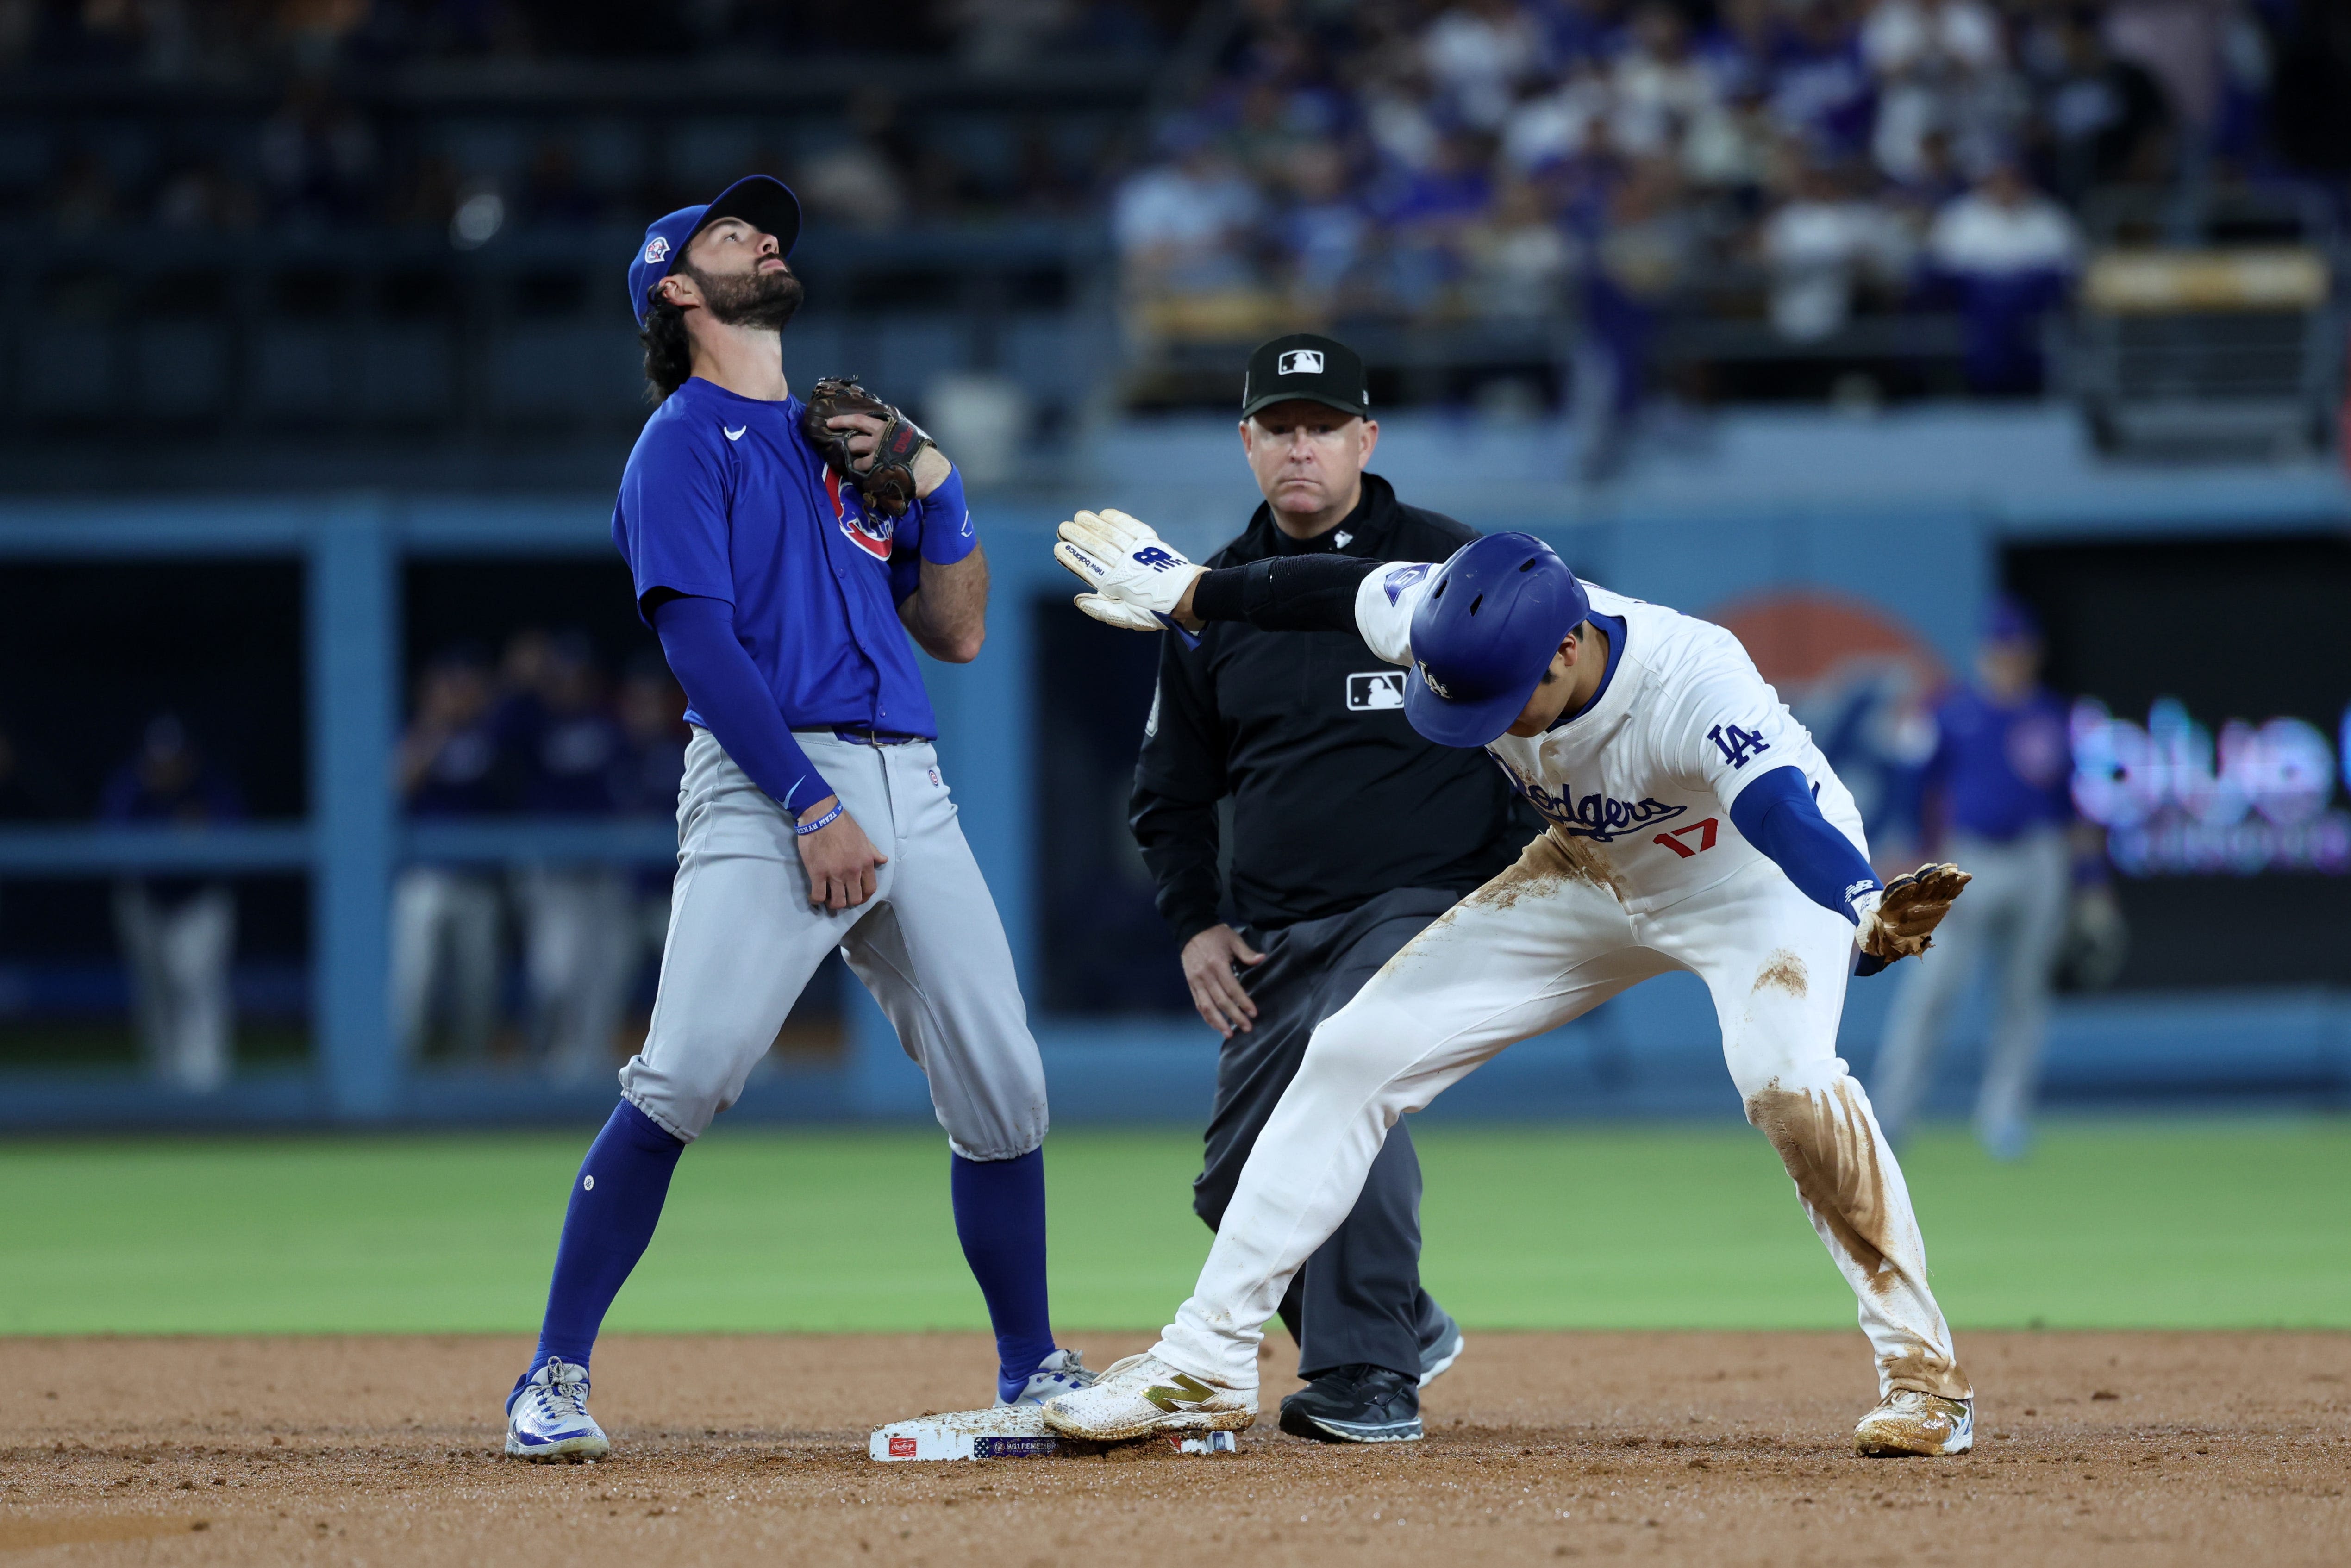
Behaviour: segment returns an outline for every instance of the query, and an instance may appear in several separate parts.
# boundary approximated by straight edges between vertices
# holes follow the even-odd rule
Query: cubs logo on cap
[[[797,198],[788,187],[768,175],[749,175],[732,183],[708,204],[682,208],[660,217],[647,226],[642,246],[632,254],[626,278],[632,311],[641,328],[645,325],[651,309],[650,289],[682,260],[686,246],[702,228],[722,218],[741,218],[776,239],[779,254],[789,257],[799,235],[801,218]]]
[[[1300,349],[1289,350],[1280,355],[1277,364],[1277,373],[1284,376],[1301,374],[1321,374],[1324,368],[1324,355],[1319,350]]]

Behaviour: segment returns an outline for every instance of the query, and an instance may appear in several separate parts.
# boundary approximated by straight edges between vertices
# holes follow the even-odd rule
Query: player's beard
[[[804,298],[803,284],[786,268],[772,274],[758,272],[716,277],[686,267],[714,319],[726,325],[780,331],[795,315]]]

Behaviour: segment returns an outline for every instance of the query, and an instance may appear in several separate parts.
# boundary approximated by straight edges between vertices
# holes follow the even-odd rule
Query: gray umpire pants
[[[1295,1075],[1316,1027],[1350,1001],[1366,981],[1458,897],[1442,891],[1405,888],[1383,894],[1353,911],[1265,933],[1245,930],[1243,936],[1266,959],[1240,976],[1259,1011],[1250,1032],[1237,1032],[1222,1045],[1203,1171],[1195,1185],[1195,1210],[1214,1230],[1219,1224],[1259,1134]],[[1421,1172],[1408,1131],[1401,1123],[1390,1132],[1350,1216],[1294,1278],[1279,1311],[1301,1349],[1299,1375],[1310,1379],[1335,1366],[1365,1363],[1417,1377],[1422,1350],[1444,1333],[1447,1316],[1421,1287],[1419,1277]]]
[[[707,731],[697,728],[687,750],[678,812],[681,847],[655,1005],[645,1045],[620,1071],[622,1093],[658,1124],[689,1143],[737,1099],[824,955],[837,948],[890,1019],[904,1050],[927,1076],[935,1113],[956,1153],[982,1162],[1019,1157],[1041,1145],[1048,1125],[1045,1083],[1004,932],[928,741],[883,746],[841,741],[829,732],[794,735],[887,862],[878,870],[875,897],[842,912],[812,906],[790,817],[731,760]]]
[[[1973,879],[1935,935],[1933,947],[1905,968],[1867,1088],[1889,1141],[1911,1125],[1931,1078],[1935,1057],[1954,1005],[1979,976],[1997,988],[1997,1005],[1975,1116],[1978,1133],[1990,1141],[2029,1122],[2035,1097],[2053,977],[2064,934],[2070,897],[2070,853],[2064,829],[2048,826],[2004,841],[1955,836],[1949,853]]]

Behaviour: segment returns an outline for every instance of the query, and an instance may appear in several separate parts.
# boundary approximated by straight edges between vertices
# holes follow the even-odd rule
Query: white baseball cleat
[[[1949,1456],[1966,1452],[1973,1447],[1973,1401],[1954,1399],[1898,1388],[1886,1396],[1855,1427],[1855,1451],[1865,1457]]]
[[[1046,1424],[1056,1431],[1090,1441],[1117,1443],[1155,1434],[1244,1429],[1254,1424],[1257,1409],[1257,1392],[1214,1385],[1179,1370],[1149,1353],[1126,1357],[1102,1372],[1092,1385],[1053,1397],[1044,1406]]]
[[[509,1425],[505,1451],[507,1455],[535,1462],[573,1462],[599,1458],[610,1452],[610,1439],[586,1408],[590,1386],[586,1368],[551,1356],[507,1400]]]
[[[1060,1395],[1092,1385],[1099,1375],[1082,1366],[1081,1351],[1058,1349],[1040,1363],[1016,1397],[1006,1398],[998,1386],[998,1407],[1019,1406],[1040,1406]]]

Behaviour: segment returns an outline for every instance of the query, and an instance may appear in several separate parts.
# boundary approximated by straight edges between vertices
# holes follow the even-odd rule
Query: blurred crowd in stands
[[[1126,178],[1113,207],[1132,322],[1145,338],[1240,337],[1272,327],[1379,319],[1437,324],[1575,317],[1615,354],[1621,399],[1636,394],[1645,334],[1667,308],[1764,320],[1791,344],[1828,340],[1859,312],[1939,310],[1966,318],[1968,382],[1981,392],[2023,392],[2038,383],[2032,318],[2063,296],[2085,253],[2084,204],[2103,187],[2204,188],[2233,181],[2341,178],[2351,165],[2351,8],[2335,0],[1463,0],[1447,4],[1246,0],[1215,70],[1155,127],[1156,159]]]
[[[558,1082],[582,1082],[613,1067],[621,1046],[615,1034],[660,948],[668,916],[669,865],[530,864],[510,872],[475,864],[413,862],[397,873],[392,905],[392,988],[396,1037],[412,1061],[430,1053],[476,1065],[487,1060],[507,1010],[510,951],[519,959],[525,1052]],[[515,633],[494,664],[487,649],[464,643],[439,652],[421,673],[393,762],[397,791],[412,821],[494,818],[667,818],[674,810],[688,734],[683,696],[657,652],[637,653],[612,682],[584,633],[528,629]],[[198,1093],[220,1087],[234,1067],[235,1022],[230,975],[236,945],[236,886],[217,873],[129,877],[116,885],[112,910],[143,1056],[159,1079]],[[134,749],[105,779],[96,815],[107,823],[230,824],[246,818],[245,791],[178,714],[150,719]],[[57,821],[88,811],[26,737],[0,730],[0,821]]]
[[[265,75],[394,68],[410,65],[475,60],[511,65],[555,62],[717,60],[757,64],[846,57],[937,57],[987,68],[1062,59],[1154,54],[1195,8],[1194,0],[914,0],[880,18],[818,0],[689,0],[659,5],[619,0],[0,0],[0,68],[133,70],[156,82],[207,80],[242,83]]]
[[[0,0],[0,84],[112,83],[119,90],[81,115],[44,117],[0,137],[0,222],[30,222],[70,239],[128,225],[185,232],[408,230],[445,234],[459,249],[477,248],[503,231],[574,232],[608,224],[632,229],[749,167],[782,173],[797,184],[816,220],[873,229],[903,223],[1071,215],[1088,210],[1117,139],[1077,121],[1049,93],[946,120],[896,73],[859,68],[876,53],[985,81],[1020,66],[1062,71],[1121,65],[1140,80],[1181,29],[1193,0],[933,0],[893,12],[887,36],[804,0],[704,0],[671,6],[519,0]],[[654,113],[596,100],[594,81],[630,72],[684,71]],[[718,72],[725,124],[693,120],[698,68]],[[461,73],[413,101],[403,94],[435,70]],[[518,90],[513,115],[477,112]],[[794,84],[745,75],[794,70]],[[452,107],[452,91],[475,101],[475,114]]]

